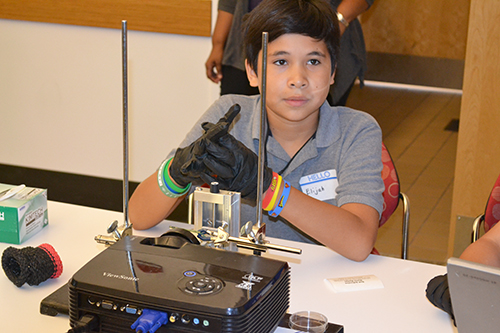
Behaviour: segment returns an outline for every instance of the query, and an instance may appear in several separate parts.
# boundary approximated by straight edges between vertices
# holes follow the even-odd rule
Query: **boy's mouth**
[[[294,97],[289,97],[285,99],[285,102],[291,106],[301,106],[307,103],[308,99],[302,96],[292,96]]]

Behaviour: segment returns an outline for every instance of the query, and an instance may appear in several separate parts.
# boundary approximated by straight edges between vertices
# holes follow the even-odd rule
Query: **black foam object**
[[[42,244],[37,247],[27,247],[19,249],[12,247],[5,249],[2,255],[2,267],[6,275],[17,287],[21,287],[26,283],[32,286],[37,285],[51,278],[56,278],[60,276],[62,272],[62,263],[59,256],[52,246],[48,244]]]

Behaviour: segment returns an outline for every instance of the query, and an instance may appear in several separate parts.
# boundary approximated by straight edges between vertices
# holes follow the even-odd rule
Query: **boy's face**
[[[304,35],[296,34],[285,34],[268,44],[267,71],[267,91],[266,100],[268,117],[276,117],[289,122],[298,122],[308,119],[312,116],[317,117],[319,108],[325,101],[329,92],[330,86],[334,81],[334,73],[332,74],[330,55],[325,43]],[[262,91],[260,79],[262,66],[262,50],[259,54],[258,67],[259,75],[246,63],[247,73],[251,86],[258,87]]]

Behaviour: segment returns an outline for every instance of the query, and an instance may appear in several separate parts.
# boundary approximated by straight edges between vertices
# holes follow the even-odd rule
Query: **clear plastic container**
[[[289,327],[294,330],[297,330],[303,332],[324,333],[328,325],[328,321],[327,317],[320,313],[309,311],[301,311],[295,313],[290,316],[289,323]]]

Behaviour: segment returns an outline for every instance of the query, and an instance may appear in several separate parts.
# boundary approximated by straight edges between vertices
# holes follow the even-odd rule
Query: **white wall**
[[[0,20],[0,163],[102,177],[119,179],[123,178],[122,109],[122,67],[121,30],[7,20]],[[210,38],[132,31],[128,31],[130,181],[141,181],[155,170],[169,151],[177,146],[197,118],[218,96],[219,88],[205,77],[204,63],[211,47]]]

